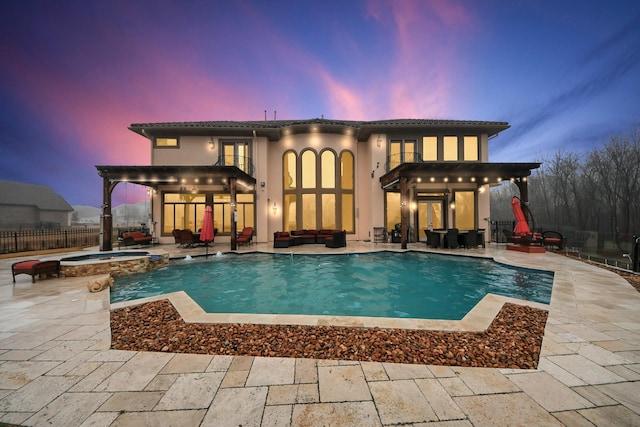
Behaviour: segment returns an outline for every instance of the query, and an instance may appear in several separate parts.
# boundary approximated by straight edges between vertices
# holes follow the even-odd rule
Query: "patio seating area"
[[[430,249],[423,243],[409,243],[409,250],[491,257],[500,262],[528,268],[555,270],[555,281],[539,364],[536,370],[476,368],[350,361],[141,352],[110,350],[109,290],[91,294],[87,289],[88,277],[48,279],[46,288],[19,276],[14,287],[10,265],[29,258],[0,260],[0,332],[0,422],[18,425],[194,425],[295,425],[427,425],[433,422],[443,425],[640,425],[640,294],[616,273],[556,253],[526,254],[505,250],[505,245],[490,244],[487,248],[459,249]],[[334,253],[323,245],[304,245],[274,250],[269,243],[257,243],[242,250],[271,252]],[[396,243],[349,242],[348,251],[399,250]],[[172,257],[205,255],[205,247],[184,249],[172,244],[150,249],[169,251]],[[212,244],[211,249],[227,251],[227,244]]]

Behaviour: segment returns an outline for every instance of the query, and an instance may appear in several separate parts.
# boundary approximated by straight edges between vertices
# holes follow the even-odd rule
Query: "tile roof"
[[[267,137],[278,138],[284,129],[317,125],[325,129],[337,129],[352,128],[355,132],[356,137],[367,138],[372,133],[378,133],[385,128],[399,130],[414,130],[424,128],[437,128],[446,129],[463,128],[467,129],[471,128],[480,129],[491,136],[511,127],[507,122],[489,121],[428,119],[393,119],[370,121],[339,120],[320,118],[289,120],[235,121],[164,122],[150,123],[134,123],[130,125],[129,129],[143,136],[153,136],[162,132],[178,132],[190,134],[201,134],[214,133],[219,131],[242,132],[262,131]]]
[[[8,181],[0,181],[0,205],[8,205],[35,206],[41,210],[58,211],[73,211],[73,209],[66,201],[63,197],[57,194],[48,186],[23,183]]]

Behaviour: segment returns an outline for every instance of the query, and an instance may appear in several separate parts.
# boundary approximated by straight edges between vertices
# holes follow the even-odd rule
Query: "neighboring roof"
[[[56,211],[73,211],[73,209],[66,201],[63,197],[57,194],[48,186],[6,181],[0,181],[0,205],[36,206],[39,210]]]
[[[490,138],[511,126],[506,122],[458,120],[416,119],[393,119],[373,121],[356,121],[316,118],[303,120],[228,121],[172,122],[150,123],[135,123],[130,125],[129,129],[145,137],[190,135],[225,136],[264,136],[271,140],[280,139],[284,134],[313,132],[314,131],[332,133],[351,133],[359,140],[367,140],[372,134],[394,132],[408,134],[427,130],[444,132],[464,130],[468,132],[486,133]]]

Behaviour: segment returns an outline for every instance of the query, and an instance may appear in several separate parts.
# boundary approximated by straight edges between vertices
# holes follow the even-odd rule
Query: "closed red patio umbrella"
[[[200,237],[200,241],[205,242],[206,252],[206,258],[208,255],[208,246],[209,242],[214,242],[214,232],[212,214],[212,210],[211,206],[206,206],[201,231]]]
[[[514,228],[514,233],[523,236],[530,235],[531,231],[528,224],[520,203],[521,203],[517,197],[513,197],[511,203],[513,212],[516,220],[516,224]]]

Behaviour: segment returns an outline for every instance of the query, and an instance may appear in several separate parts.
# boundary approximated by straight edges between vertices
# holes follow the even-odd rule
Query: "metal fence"
[[[634,246],[638,252],[636,238],[632,235],[617,233],[603,232],[596,230],[583,230],[573,227],[553,227],[536,224],[536,231],[540,232],[551,230],[560,232],[564,238],[564,246],[562,250],[566,254],[575,256],[579,258],[627,270],[634,270],[633,260]],[[491,220],[491,242],[506,243],[506,237],[503,230],[513,230],[516,223],[512,220]]]
[[[57,229],[28,229],[8,231],[0,231],[0,254],[46,250],[72,248],[98,246],[100,243],[100,227],[66,227]],[[146,231],[139,228],[125,228],[127,229],[114,228],[112,241],[117,241],[122,232],[127,231]]]

